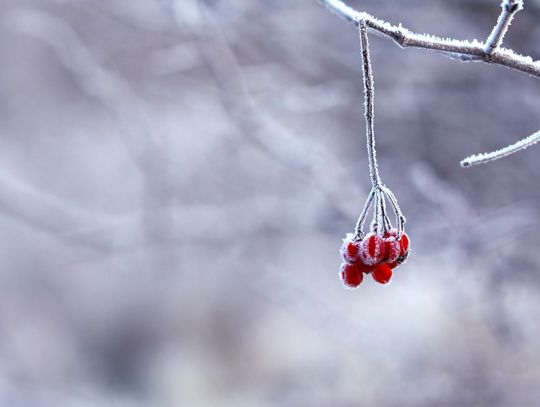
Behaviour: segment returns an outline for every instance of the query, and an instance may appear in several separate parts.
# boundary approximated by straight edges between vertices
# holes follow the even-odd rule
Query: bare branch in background
[[[343,18],[358,25],[358,21],[365,21],[368,27],[385,36],[389,37],[402,47],[411,47],[432,50],[442,53],[452,58],[466,62],[471,61],[479,61],[499,65],[523,72],[540,79],[540,61],[534,61],[531,57],[520,55],[510,49],[500,47],[512,20],[517,12],[523,8],[523,0],[502,0],[501,6],[502,10],[497,22],[485,43],[476,40],[470,41],[466,40],[446,39],[431,35],[414,33],[400,25],[396,26],[372,16],[364,12],[357,11],[339,0],[317,0],[331,11]],[[489,153],[471,156],[460,162],[463,167],[489,162],[509,155],[521,150],[537,142],[540,138],[540,131],[505,148]]]
[[[245,73],[241,64],[229,43],[220,20],[204,2],[198,0],[197,4],[201,19],[205,22],[204,33],[211,32],[212,42],[203,43],[201,33],[195,39],[201,58],[205,63],[218,90],[218,100],[240,135],[251,144],[273,160],[286,168],[293,168],[295,173],[308,180],[314,179],[325,198],[336,211],[346,213],[348,208],[338,196],[340,189],[336,188],[335,179],[341,177],[347,170],[330,154],[325,150],[306,143],[292,131],[270,115],[257,101],[244,77]],[[173,10],[174,22],[178,28],[187,23],[182,20],[182,3],[177,0],[164,0],[164,5]],[[317,167],[316,162],[332,163],[332,166]],[[360,196],[363,191],[355,191]],[[329,172],[332,167],[334,172]]]
[[[147,207],[138,213],[141,223],[149,233],[158,222],[160,216],[166,220],[158,225],[171,223],[167,220],[169,204],[157,200],[162,199],[163,194],[152,193],[161,185],[153,181],[159,175],[161,182],[166,183],[166,168],[168,160],[160,140],[155,136],[147,120],[147,113],[143,102],[124,78],[102,65],[72,27],[62,19],[46,12],[28,8],[19,8],[5,16],[5,20],[13,30],[46,42],[54,51],[64,68],[72,73],[82,91],[99,102],[118,124],[125,145],[134,162],[139,169],[145,183],[145,192],[141,198]],[[123,229],[109,219],[104,222],[99,222],[99,227],[89,218],[72,216],[73,222],[66,222],[72,230],[67,236],[76,237],[72,240],[98,247],[105,234],[94,233],[94,229],[98,230],[118,228],[114,245],[121,247],[133,245],[136,239],[131,238],[137,234],[121,233]],[[30,200],[36,205],[36,211],[29,209],[18,213],[32,224],[40,224],[33,220],[39,215],[46,217],[47,198]],[[105,239],[101,246],[108,247],[112,244]],[[87,233],[89,224],[93,225],[91,233]],[[69,205],[65,204],[66,210],[70,214]],[[120,237],[126,241],[117,241]],[[59,205],[55,210],[62,210]],[[155,211],[156,205],[161,210]],[[130,229],[133,223],[130,218]],[[145,216],[148,211],[152,215]],[[58,232],[51,228],[52,233]]]
[[[14,30],[36,38],[49,44],[64,67],[73,74],[82,91],[94,98],[110,113],[120,126],[123,134],[129,140],[137,143],[126,143],[134,160],[138,166],[143,167],[153,166],[148,162],[148,156],[153,154],[160,149],[159,142],[152,134],[146,121],[147,114],[142,101],[124,78],[103,66],[95,57],[74,29],[59,17],[42,11],[26,8],[19,8],[4,17]],[[125,105],[128,100],[130,105]]]

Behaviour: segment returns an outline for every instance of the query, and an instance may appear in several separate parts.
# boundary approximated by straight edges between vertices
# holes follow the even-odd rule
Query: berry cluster
[[[371,232],[367,234],[362,238],[356,237],[352,234],[348,234],[344,240],[341,249],[341,254],[344,261],[341,266],[341,277],[343,282],[346,287],[353,288],[358,287],[361,283],[363,279],[363,274],[372,274],[374,280],[382,284],[388,283],[392,276],[392,270],[405,261],[409,254],[410,241],[406,233],[402,232],[400,237],[397,229],[393,228],[384,233],[384,235],[380,235],[375,232]]]
[[[404,230],[405,218],[392,191],[384,185],[379,175],[375,145],[374,122],[374,90],[366,21],[358,17],[355,21],[358,26],[362,52],[365,101],[366,134],[369,169],[372,187],[358,220],[353,234],[348,234],[344,240],[341,252],[344,262],[341,267],[341,275],[344,285],[351,288],[357,287],[361,284],[364,274],[371,274],[376,281],[382,284],[388,283],[392,277],[392,270],[407,259],[409,252],[409,239]],[[363,228],[371,207],[373,207],[373,216],[369,233],[365,234]],[[396,228],[393,227],[387,210],[387,204],[394,210]]]

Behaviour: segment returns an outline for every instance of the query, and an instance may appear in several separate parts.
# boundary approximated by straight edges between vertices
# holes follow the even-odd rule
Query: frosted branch
[[[485,43],[474,40],[470,41],[448,38],[444,39],[436,36],[414,33],[400,25],[396,26],[374,17],[367,13],[355,10],[340,0],[317,0],[331,11],[341,17],[360,26],[361,38],[363,27],[368,27],[379,33],[392,39],[401,47],[410,47],[427,49],[439,52],[449,57],[463,61],[480,61],[510,68],[540,78],[540,61],[535,61],[530,57],[517,54],[513,50],[502,48],[502,43],[515,14],[523,8],[523,0],[502,0],[501,6],[502,10],[496,24]],[[461,161],[461,166],[466,167],[489,162],[512,154],[540,141],[540,131],[530,136],[502,149],[489,153],[485,153],[471,156]],[[368,90],[369,80],[365,78],[365,86]],[[366,119],[369,119],[369,111],[366,109]],[[366,106],[368,106],[369,98],[366,94]],[[369,133],[368,135],[368,152],[369,150]],[[367,67],[364,62],[364,73]],[[372,177],[379,175],[375,172]],[[370,128],[368,120],[368,132]]]
[[[540,141],[540,131],[539,131],[513,144],[495,151],[488,153],[484,153],[470,156],[461,161],[461,167],[467,167],[494,161],[507,156],[524,149]]]
[[[481,61],[503,66],[526,73],[532,76],[540,77],[540,61],[534,61],[531,57],[520,55],[509,49],[494,47],[492,53],[485,52],[487,44],[476,40],[470,41],[466,40],[446,39],[431,35],[414,33],[400,25],[396,26],[374,17],[367,13],[358,11],[348,6],[340,0],[317,0],[331,11],[350,22],[365,21],[368,27],[392,39],[402,47],[410,47],[427,49],[440,52],[452,58],[457,58],[463,61]],[[521,8],[522,2],[513,0],[503,0],[503,6],[514,4],[510,8],[518,7],[515,11],[510,11],[511,17],[500,16],[502,27],[497,30],[498,22],[492,33],[495,40],[502,40],[512,16]]]

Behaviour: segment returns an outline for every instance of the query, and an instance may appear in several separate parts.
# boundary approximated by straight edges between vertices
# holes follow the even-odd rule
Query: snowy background
[[[359,46],[354,28],[311,1],[269,0],[176,0],[0,0],[0,406],[296,407],[403,406],[537,406],[540,402],[540,260],[538,233],[540,225],[540,146],[485,166],[463,169],[457,163],[467,155],[501,147],[540,129],[540,81],[504,68],[473,63],[467,65],[430,52],[398,49],[390,40],[370,37],[376,87],[376,126],[381,175],[397,196],[406,216],[414,252],[387,287],[367,279],[357,291],[344,291],[338,278],[340,241],[351,230],[369,189],[365,144]],[[351,0],[350,4],[415,31],[459,38],[486,38],[500,10],[498,0]],[[528,0],[512,26],[505,45],[540,59],[540,0]]]

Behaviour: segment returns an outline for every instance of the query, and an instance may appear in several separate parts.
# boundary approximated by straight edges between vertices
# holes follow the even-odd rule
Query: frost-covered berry
[[[360,259],[358,259],[360,248],[360,242],[355,240],[354,239],[353,235],[349,233],[343,240],[343,243],[340,250],[341,255],[344,260],[349,263],[355,263]]]
[[[400,252],[400,256],[404,256],[404,255],[408,254],[410,246],[410,241],[408,235],[404,232],[403,231],[400,241],[400,247],[401,251]]]
[[[375,265],[381,262],[384,256],[385,250],[385,243],[382,237],[375,233],[371,232],[364,237],[361,243],[359,256],[363,263],[367,265]]]
[[[397,263],[400,264],[406,261],[409,255],[410,245],[410,241],[408,236],[404,231],[400,240],[400,254],[397,260]]]
[[[398,265],[404,262],[407,258],[409,254],[410,244],[410,240],[408,236],[405,232],[403,232],[399,241],[398,239],[399,247],[399,254],[397,258],[393,261],[387,260],[388,264],[391,268],[395,268]],[[384,235],[387,237],[395,237],[397,240],[397,235],[398,233],[396,228],[392,228]]]
[[[358,264],[342,263],[341,268],[341,276],[343,283],[346,287],[352,288],[356,288],[362,283],[363,277],[362,265]]]
[[[368,265],[364,264],[362,260],[360,258],[358,263],[357,263],[360,267],[362,271],[366,274],[372,273],[371,272],[375,269],[377,265]]]
[[[384,255],[382,261],[388,263],[392,263],[396,261],[400,255],[401,248],[399,243],[394,236],[389,236],[384,238]]]
[[[379,264],[375,270],[372,273],[374,280],[382,284],[387,284],[390,280],[392,276],[392,270],[389,266],[388,264]]]

